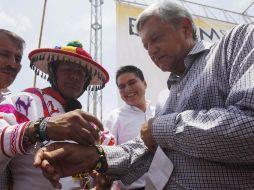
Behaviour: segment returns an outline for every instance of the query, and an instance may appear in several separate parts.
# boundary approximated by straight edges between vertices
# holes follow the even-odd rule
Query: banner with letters
[[[116,45],[117,49],[116,56],[116,60],[117,68],[126,65],[134,65],[138,67],[143,71],[145,78],[147,82],[147,88],[146,95],[147,99],[151,100],[154,105],[157,102],[159,93],[163,90],[167,88],[166,82],[168,77],[170,73],[162,72],[150,59],[135,29],[135,23],[136,19],[140,13],[144,8],[117,1],[116,4],[116,20],[117,18],[116,27]],[[235,25],[230,23],[194,16],[194,21],[197,27],[197,34],[200,39],[215,41],[225,34],[226,31]],[[118,100],[119,104],[123,104],[119,96]]]

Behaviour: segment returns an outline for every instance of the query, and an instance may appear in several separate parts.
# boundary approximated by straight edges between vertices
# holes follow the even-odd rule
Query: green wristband
[[[102,174],[106,172],[107,168],[107,163],[104,151],[102,147],[98,145],[99,146],[95,146],[98,154],[99,156],[99,158],[96,164],[95,169],[98,173],[102,173]]]

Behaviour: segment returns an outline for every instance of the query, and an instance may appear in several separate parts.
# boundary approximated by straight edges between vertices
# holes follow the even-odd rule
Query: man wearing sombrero
[[[44,78],[48,77],[51,87],[42,89],[32,88],[27,89],[19,93],[8,96],[5,101],[0,104],[0,136],[1,140],[0,165],[0,170],[4,170],[8,164],[12,172],[13,182],[13,190],[35,189],[38,190],[53,189],[50,183],[43,176],[40,170],[34,168],[32,164],[33,162],[33,155],[29,153],[34,149],[34,145],[38,147],[43,143],[53,140],[61,140],[68,139],[84,145],[94,145],[95,141],[99,139],[98,129],[103,130],[102,124],[93,116],[81,111],[81,105],[77,98],[82,95],[89,85],[94,90],[102,89],[109,78],[107,71],[100,65],[94,61],[90,55],[84,50],[79,42],[73,42],[61,47],[57,47],[53,49],[47,48],[37,49],[28,54],[31,61],[30,67],[34,70],[36,74]],[[64,187],[64,189],[80,188],[79,180],[77,183],[74,178],[68,178],[69,187]]]

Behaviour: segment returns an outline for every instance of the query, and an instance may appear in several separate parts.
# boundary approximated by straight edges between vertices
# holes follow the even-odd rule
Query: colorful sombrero
[[[36,75],[41,75],[42,78],[46,79],[46,78],[48,74],[48,64],[52,63],[57,61],[65,63],[71,63],[78,64],[85,68],[88,71],[92,78],[90,84],[90,89],[93,90],[98,90],[103,88],[105,84],[109,81],[109,75],[107,71],[99,64],[93,60],[89,53],[87,53],[82,47],[82,43],[80,47],[69,46],[71,45],[69,45],[60,47],[50,48],[44,48],[36,49],[30,52],[28,56],[30,60],[30,67],[35,71]]]

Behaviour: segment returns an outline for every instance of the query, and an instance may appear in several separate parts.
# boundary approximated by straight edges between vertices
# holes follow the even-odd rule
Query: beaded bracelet
[[[40,141],[39,133],[40,129],[40,125],[44,118],[45,117],[43,117],[39,118],[36,122],[35,120],[34,127],[35,131],[34,129],[36,140],[36,141]]]
[[[95,169],[98,173],[102,173],[102,174],[106,172],[107,168],[107,163],[104,151],[102,147],[97,145],[96,147],[95,145],[98,155],[99,153],[99,158],[96,164]]]
[[[39,136],[41,142],[48,141],[49,139],[47,137],[47,133],[46,132],[48,120],[47,118],[44,118],[40,124],[39,127],[40,125]]]
[[[41,142],[48,141],[47,135],[46,133],[47,125],[47,121],[48,119],[43,117],[41,118],[39,118],[34,124],[35,132],[35,136],[37,140],[37,141]]]

